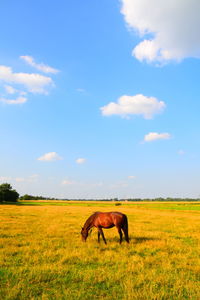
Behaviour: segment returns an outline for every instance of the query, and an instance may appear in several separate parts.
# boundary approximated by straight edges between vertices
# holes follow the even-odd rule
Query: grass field
[[[149,299],[191,299],[200,300],[200,203],[124,203],[120,206],[116,206],[112,203],[64,202],[36,202],[23,202],[19,205],[0,205],[0,299],[113,299]],[[120,211],[128,215],[129,223],[129,234],[131,240],[129,246],[124,242],[120,246],[118,242],[119,238],[115,228],[104,231],[108,244],[97,243],[97,233],[95,228],[86,243],[82,243],[80,236],[81,227],[85,220],[95,211]]]

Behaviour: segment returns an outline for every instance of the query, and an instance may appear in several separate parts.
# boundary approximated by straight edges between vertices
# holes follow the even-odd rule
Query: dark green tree
[[[32,200],[35,198],[33,196],[26,194],[22,196],[21,195],[20,200]]]
[[[7,183],[4,183],[0,185],[0,202],[17,202],[17,200],[19,197],[19,195],[16,190],[12,189],[11,185]]]

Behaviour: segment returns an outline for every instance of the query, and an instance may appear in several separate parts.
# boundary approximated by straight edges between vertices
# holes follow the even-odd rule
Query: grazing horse
[[[86,221],[81,231],[82,239],[84,242],[87,239],[89,230],[93,227],[96,227],[98,230],[98,242],[100,242],[100,235],[101,235],[105,244],[107,244],[102,228],[106,228],[107,229],[116,226],[117,229],[120,237],[120,245],[122,241],[122,230],[124,233],[125,239],[127,243],[129,243],[128,228],[128,220],[126,215],[122,213],[118,212],[96,212],[90,216]]]

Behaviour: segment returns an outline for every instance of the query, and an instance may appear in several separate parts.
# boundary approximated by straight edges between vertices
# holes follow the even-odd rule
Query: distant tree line
[[[137,198],[121,199],[115,198],[107,199],[72,199],[64,198],[66,199],[48,198],[44,198],[44,200],[50,200],[69,201],[90,201],[109,202],[113,202],[117,203],[126,202],[195,202],[200,201],[200,198],[174,198],[169,197],[165,198]],[[38,200],[41,200],[42,198],[43,197],[38,197]],[[28,200],[26,199],[24,198],[24,200]]]
[[[160,197],[156,198],[144,198],[146,199],[138,198],[134,198],[120,199],[116,198],[98,199],[58,199],[50,197],[39,196],[35,196],[27,194],[24,195],[19,198],[19,193],[16,190],[12,189],[11,185],[7,183],[4,183],[0,185],[0,202],[17,202],[18,200],[52,200],[73,201],[102,201],[113,202],[118,203],[118,205],[123,202],[146,202],[144,201],[151,202],[180,202],[191,202],[200,201],[200,198],[176,198],[170,197],[164,198]]]
[[[160,197],[156,198],[135,198],[121,199],[117,201],[128,202],[152,202],[150,201],[155,202],[182,202],[180,201],[184,202],[185,200],[185,202],[189,201],[192,202],[196,201],[200,201],[200,198],[176,198],[170,197],[162,198],[164,197]]]
[[[170,197],[164,198],[158,197],[160,198],[138,198],[120,199],[116,198],[106,199],[67,199],[69,198],[62,199],[39,196],[26,195],[28,194],[25,195],[20,197],[19,200],[50,200],[69,201],[90,201],[109,202],[114,202],[120,204],[118,203],[127,202],[191,202],[200,201],[200,198],[172,198]]]
[[[19,198],[19,200],[57,200],[54,198],[52,198],[40,196],[35,196],[27,194],[24,195]]]
[[[102,199],[60,199],[58,200],[67,201],[92,201],[109,202],[121,203],[122,202],[191,202],[200,201],[200,198],[175,198],[169,197],[165,198],[160,197],[156,198],[134,198],[122,199],[114,198],[106,199],[108,198]]]

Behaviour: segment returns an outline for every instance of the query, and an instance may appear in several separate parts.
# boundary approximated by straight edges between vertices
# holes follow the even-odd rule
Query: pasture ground
[[[117,299],[130,300],[135,299],[140,300],[189,299],[200,300],[200,203],[125,203],[120,206],[116,206],[112,203],[64,202],[40,202],[24,202],[20,205],[0,205],[0,299],[53,299],[76,299],[91,300],[96,299],[113,300]],[[127,214],[129,222],[129,233],[131,241],[129,245],[124,242],[119,246],[119,238],[116,228],[104,230],[108,244],[104,245],[102,240],[99,246],[97,239],[97,233],[95,228],[85,244],[80,239],[81,227],[85,221],[94,211],[120,211]]]

